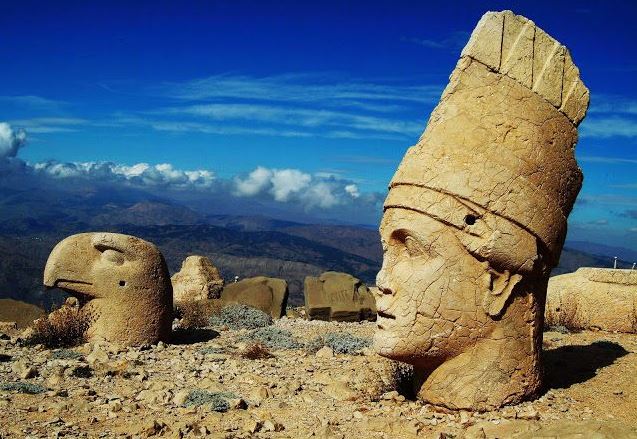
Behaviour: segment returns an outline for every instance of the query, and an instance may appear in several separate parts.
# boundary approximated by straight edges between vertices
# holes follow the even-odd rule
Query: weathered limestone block
[[[183,262],[180,271],[172,276],[171,280],[173,289],[173,300],[175,303],[187,301],[198,301],[212,299],[219,299],[224,285],[224,281],[221,277],[218,270],[207,257],[201,256],[188,256]]]
[[[87,339],[102,339],[122,345],[136,345],[149,344],[168,339],[171,333],[172,313],[172,290],[169,274],[164,258],[156,246],[137,237],[112,233],[83,233],[68,237],[57,244],[50,254],[44,272],[44,286],[52,288],[60,288],[78,299],[81,313],[88,322]]]
[[[347,321],[376,320],[376,310],[374,297],[366,286],[358,279],[346,273],[332,272],[325,272],[319,277],[313,277],[309,276],[305,278],[304,292],[306,313],[308,320]]]
[[[377,277],[378,329],[374,338],[375,350],[385,357],[414,364],[417,379],[415,384],[419,399],[454,409],[487,410],[534,396],[541,387],[541,348],[546,287],[550,271],[558,262],[566,232],[566,223],[583,180],[574,155],[578,125],[588,108],[588,94],[567,50],[528,19],[507,11],[486,13],[477,25],[418,143],[408,150],[390,184],[380,229],[384,253],[383,266]]]
[[[248,278],[235,283],[231,283],[226,285],[221,295],[222,306],[226,306],[232,304],[242,304],[259,309],[275,318],[279,318],[285,315],[288,296],[288,286],[286,281],[282,279],[259,276],[258,277]]]
[[[637,333],[637,271],[627,270],[596,268],[580,268],[576,272],[552,277],[549,281],[548,285],[546,309],[546,324],[552,326],[564,326],[570,329],[595,329],[631,333]]]

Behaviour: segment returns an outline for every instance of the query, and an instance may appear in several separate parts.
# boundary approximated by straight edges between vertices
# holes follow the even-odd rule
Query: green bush
[[[51,359],[66,360],[80,360],[84,356],[78,352],[68,349],[60,349],[52,352]]]
[[[223,308],[220,313],[212,316],[209,321],[210,325],[214,327],[226,326],[231,329],[235,330],[242,329],[253,329],[265,327],[273,324],[272,317],[260,310],[240,304],[233,304]]]
[[[290,331],[284,330],[274,327],[263,327],[255,330],[243,337],[242,339],[262,344],[263,345],[270,349],[297,349],[303,347],[303,344],[294,337]]]
[[[4,383],[0,384],[0,391],[14,391],[20,393],[29,394],[33,395],[43,393],[48,389],[39,385],[25,382],[13,382],[11,383]]]
[[[310,352],[316,352],[324,346],[329,346],[335,353],[355,355],[360,353],[364,348],[371,346],[371,338],[364,338],[358,337],[346,332],[336,332],[325,334],[327,335],[317,337],[306,344],[306,349]]]
[[[219,412],[225,412],[230,408],[229,399],[237,398],[237,396],[230,392],[209,392],[204,390],[196,389],[191,391],[184,403],[185,407],[208,405],[211,410]]]

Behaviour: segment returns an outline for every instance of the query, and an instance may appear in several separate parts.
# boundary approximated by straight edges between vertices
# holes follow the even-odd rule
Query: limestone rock
[[[6,333],[8,332],[17,331],[18,327],[16,322],[12,322],[0,321],[0,332]]]
[[[238,282],[228,284],[223,290],[221,297],[223,307],[232,304],[242,304],[259,309],[277,319],[285,315],[288,296],[288,289],[287,282],[282,279],[260,276],[244,279]]]
[[[173,289],[173,301],[176,303],[186,301],[197,301],[220,298],[224,283],[217,269],[206,256],[188,256],[183,262],[180,271],[172,276],[171,280]]]
[[[306,276],[304,290],[305,308],[308,320],[349,321],[373,320],[377,317],[374,298],[367,287],[358,279],[346,273],[332,272],[325,272],[319,277]]]
[[[637,332],[637,271],[633,270],[606,269],[602,268],[580,268],[576,272],[552,277],[549,281],[548,286],[546,308],[546,324],[550,326],[564,326],[570,329],[598,329],[609,331],[633,333]]]
[[[475,28],[417,145],[410,147],[390,183],[380,230],[384,253],[382,268],[377,277],[378,330],[373,340],[376,351],[385,357],[414,364],[416,392],[421,400],[454,409],[487,410],[533,397],[541,387],[541,340],[545,294],[549,273],[559,260],[566,232],[566,223],[582,183],[582,175],[574,156],[578,127],[588,108],[588,93],[567,49],[525,17],[507,11],[486,13]]]
[[[548,423],[544,422],[517,420],[515,421],[506,421],[496,424],[489,421],[481,421],[467,429],[464,436],[467,439],[488,439],[505,438],[525,439],[548,438],[581,438],[614,439],[637,438],[637,429],[617,421],[609,420],[591,420],[583,421],[561,420]]]
[[[80,311],[89,324],[86,335],[88,339],[100,339],[124,345],[139,345],[155,343],[170,336],[172,319],[172,289],[166,263],[161,253],[153,244],[132,236],[110,233],[83,233],[68,237],[56,245],[49,256],[44,273],[44,285],[51,288],[59,288],[78,298],[82,305]]]

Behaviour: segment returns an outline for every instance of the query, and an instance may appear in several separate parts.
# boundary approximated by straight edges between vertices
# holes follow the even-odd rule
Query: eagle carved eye
[[[125,259],[123,254],[122,253],[112,249],[107,249],[103,251],[101,256],[103,260],[104,260],[117,265],[121,265],[123,264]]]

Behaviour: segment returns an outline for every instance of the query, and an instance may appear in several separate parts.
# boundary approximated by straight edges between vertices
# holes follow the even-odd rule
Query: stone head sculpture
[[[574,157],[577,129],[588,108],[588,93],[567,50],[527,19],[508,11],[485,14],[477,25],[419,142],[408,150],[390,184],[380,229],[384,252],[383,266],[377,278],[378,329],[374,341],[376,350],[384,356],[415,365],[418,396],[431,403],[456,408],[484,410],[519,401],[534,394],[541,385],[541,356],[543,312],[549,272],[558,262],[566,232],[566,222],[582,183],[582,175]]]
[[[56,245],[49,256],[44,273],[44,286],[60,288],[80,300],[82,314],[88,321],[87,339],[100,338],[123,345],[140,345],[165,340],[170,336],[172,317],[172,289],[167,267],[162,254],[153,244],[132,236],[110,233],[83,233],[67,237]]]

